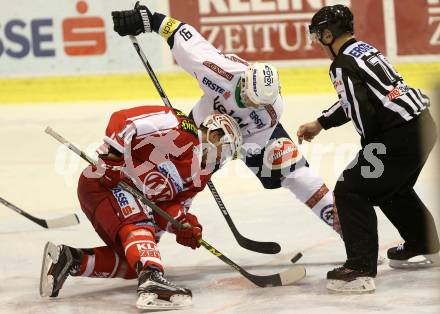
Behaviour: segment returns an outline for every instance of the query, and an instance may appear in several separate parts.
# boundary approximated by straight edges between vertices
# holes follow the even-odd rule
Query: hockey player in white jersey
[[[327,187],[320,176],[314,173],[301,153],[279,121],[283,110],[283,100],[280,94],[280,83],[277,71],[273,66],[265,63],[256,63],[250,64],[235,55],[226,55],[215,48],[192,26],[159,13],[151,13],[149,9],[138,2],[133,10],[112,12],[115,31],[121,36],[138,35],[144,32],[156,32],[166,40],[178,64],[198,81],[204,94],[193,108],[191,114],[196,124],[200,125],[207,116],[215,112],[230,115],[237,121],[241,128],[243,136],[243,147],[240,156],[246,164],[255,174],[266,189],[287,188],[322,220],[340,233],[332,192]]]

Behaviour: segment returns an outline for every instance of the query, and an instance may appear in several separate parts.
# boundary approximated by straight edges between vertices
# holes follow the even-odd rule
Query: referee
[[[434,221],[432,216],[413,188],[422,169],[436,141],[436,126],[429,111],[429,98],[418,89],[410,87],[382,54],[371,45],[354,39],[353,16],[348,7],[341,5],[325,6],[315,14],[309,27],[310,33],[314,40],[319,43],[332,61],[329,74],[338,95],[339,100],[315,121],[300,126],[297,133],[300,143],[304,140],[311,141],[321,130],[339,126],[351,121],[355,129],[361,137],[362,148],[353,162],[344,170],[335,187],[334,193],[347,254],[347,260],[344,265],[327,273],[327,288],[334,291],[345,292],[367,292],[375,290],[374,278],[377,273],[378,241],[376,216],[373,206],[378,206],[397,229],[404,240],[403,244],[388,250],[391,267],[406,267],[410,268],[440,266],[439,241]],[[413,262],[408,259],[419,255],[421,261]]]

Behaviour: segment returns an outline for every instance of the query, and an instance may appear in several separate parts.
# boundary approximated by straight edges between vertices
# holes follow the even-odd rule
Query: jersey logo
[[[361,57],[366,53],[375,48],[365,43],[360,43],[357,45],[347,53],[356,58],[360,58]]]
[[[404,85],[399,85],[394,88],[388,93],[387,98],[390,100],[388,101],[393,101],[393,100],[398,98],[406,94],[409,90],[408,86]]]
[[[171,180],[178,194],[179,193],[183,191],[184,185],[183,181],[174,163],[169,160],[166,160],[166,161],[162,163],[157,166],[158,170],[168,178],[171,179]]]
[[[259,115],[253,110],[250,114],[251,119],[252,119],[257,126],[257,129],[260,129],[266,126],[266,124],[264,124]]]
[[[143,192],[148,198],[155,197],[159,197],[155,200],[160,201],[170,200],[174,198],[175,193],[170,181],[161,173],[156,171],[152,171],[146,176],[144,180]]]
[[[230,116],[235,119],[238,124],[239,124],[240,128],[242,128],[248,125],[248,123],[242,123],[243,121],[243,119],[239,117],[235,117],[234,115],[235,111],[233,110],[232,110],[228,112],[225,107],[221,104],[220,100],[220,96],[217,96],[215,97],[213,106],[214,110],[215,111],[222,114],[226,114]]]
[[[320,188],[320,189],[315,192],[305,203],[309,208],[311,208],[315,207],[318,203],[318,202],[322,200],[325,195],[330,191],[324,183]]]
[[[163,22],[160,27],[159,32],[160,35],[166,39],[168,39],[173,33],[181,23],[179,23],[181,22],[170,17],[167,17]],[[143,19],[144,21],[146,20],[144,19]]]
[[[126,191],[118,187],[116,187],[111,189],[111,191],[118,204],[120,208],[120,211],[125,219],[133,215],[141,213],[141,210],[138,205],[136,201],[132,195]]]
[[[189,119],[185,119],[181,121],[180,124],[182,130],[195,136],[198,137],[198,129],[194,123],[194,122]]]
[[[226,71],[217,65],[209,61],[204,61],[203,64],[205,66],[215,73],[223,77],[229,81],[230,81],[233,79],[234,75]]]
[[[229,98],[229,97],[231,94],[231,92],[227,91],[223,88],[206,77],[205,76],[202,80],[202,84],[206,85],[208,87],[212,90],[217,93],[222,94],[225,99]]]
[[[267,168],[274,170],[278,170],[284,168],[289,167],[297,163],[302,157],[301,153],[291,139],[287,138],[279,138],[271,143],[265,148],[264,157],[264,163]]]
[[[330,204],[323,207],[320,212],[321,219],[328,224],[328,225],[333,227],[334,220],[334,216],[333,209],[334,205],[332,204]]]

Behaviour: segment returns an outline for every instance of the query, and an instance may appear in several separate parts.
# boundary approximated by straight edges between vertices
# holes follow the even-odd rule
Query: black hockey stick
[[[249,239],[243,236],[237,229],[231,218],[212,181],[210,179],[208,186],[222,214],[226,221],[239,245],[248,250],[265,254],[275,254],[280,252],[281,248],[279,244],[274,242],[260,242]],[[135,36],[129,36],[136,51],[163,101],[166,106],[173,108],[154,72],[139,44]]]
[[[260,287],[283,286],[292,284],[305,277],[306,271],[304,267],[300,266],[295,266],[277,274],[261,276],[248,273],[247,271],[224,255],[214,247],[204,240],[202,238],[199,242],[202,246],[214,255],[230,266],[231,268],[240,273],[251,282]],[[118,184],[123,188],[135,196],[154,211],[168,221],[179,230],[186,227],[182,223],[176,220],[151,201],[146,198],[138,189],[129,185],[126,182],[122,181]],[[66,146],[90,164],[92,165],[96,165],[95,161],[89,157],[82,151],[53,130],[49,127],[44,131]]]
[[[39,225],[43,227],[48,229],[65,227],[74,225],[79,224],[79,219],[76,214],[72,214],[57,218],[51,219],[46,219],[38,218],[26,212],[8,201],[1,197],[0,198],[0,203],[11,209]]]

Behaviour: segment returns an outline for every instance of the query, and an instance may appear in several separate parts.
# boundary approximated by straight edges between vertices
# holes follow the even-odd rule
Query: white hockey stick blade
[[[50,229],[55,228],[59,228],[76,225],[80,223],[78,216],[75,214],[72,214],[61,217],[52,219],[46,219],[47,227],[48,228]]]
[[[306,270],[305,268],[301,266],[296,266],[298,267],[293,267],[279,274],[281,280],[282,286],[291,285],[297,282],[302,279],[306,276]]]

